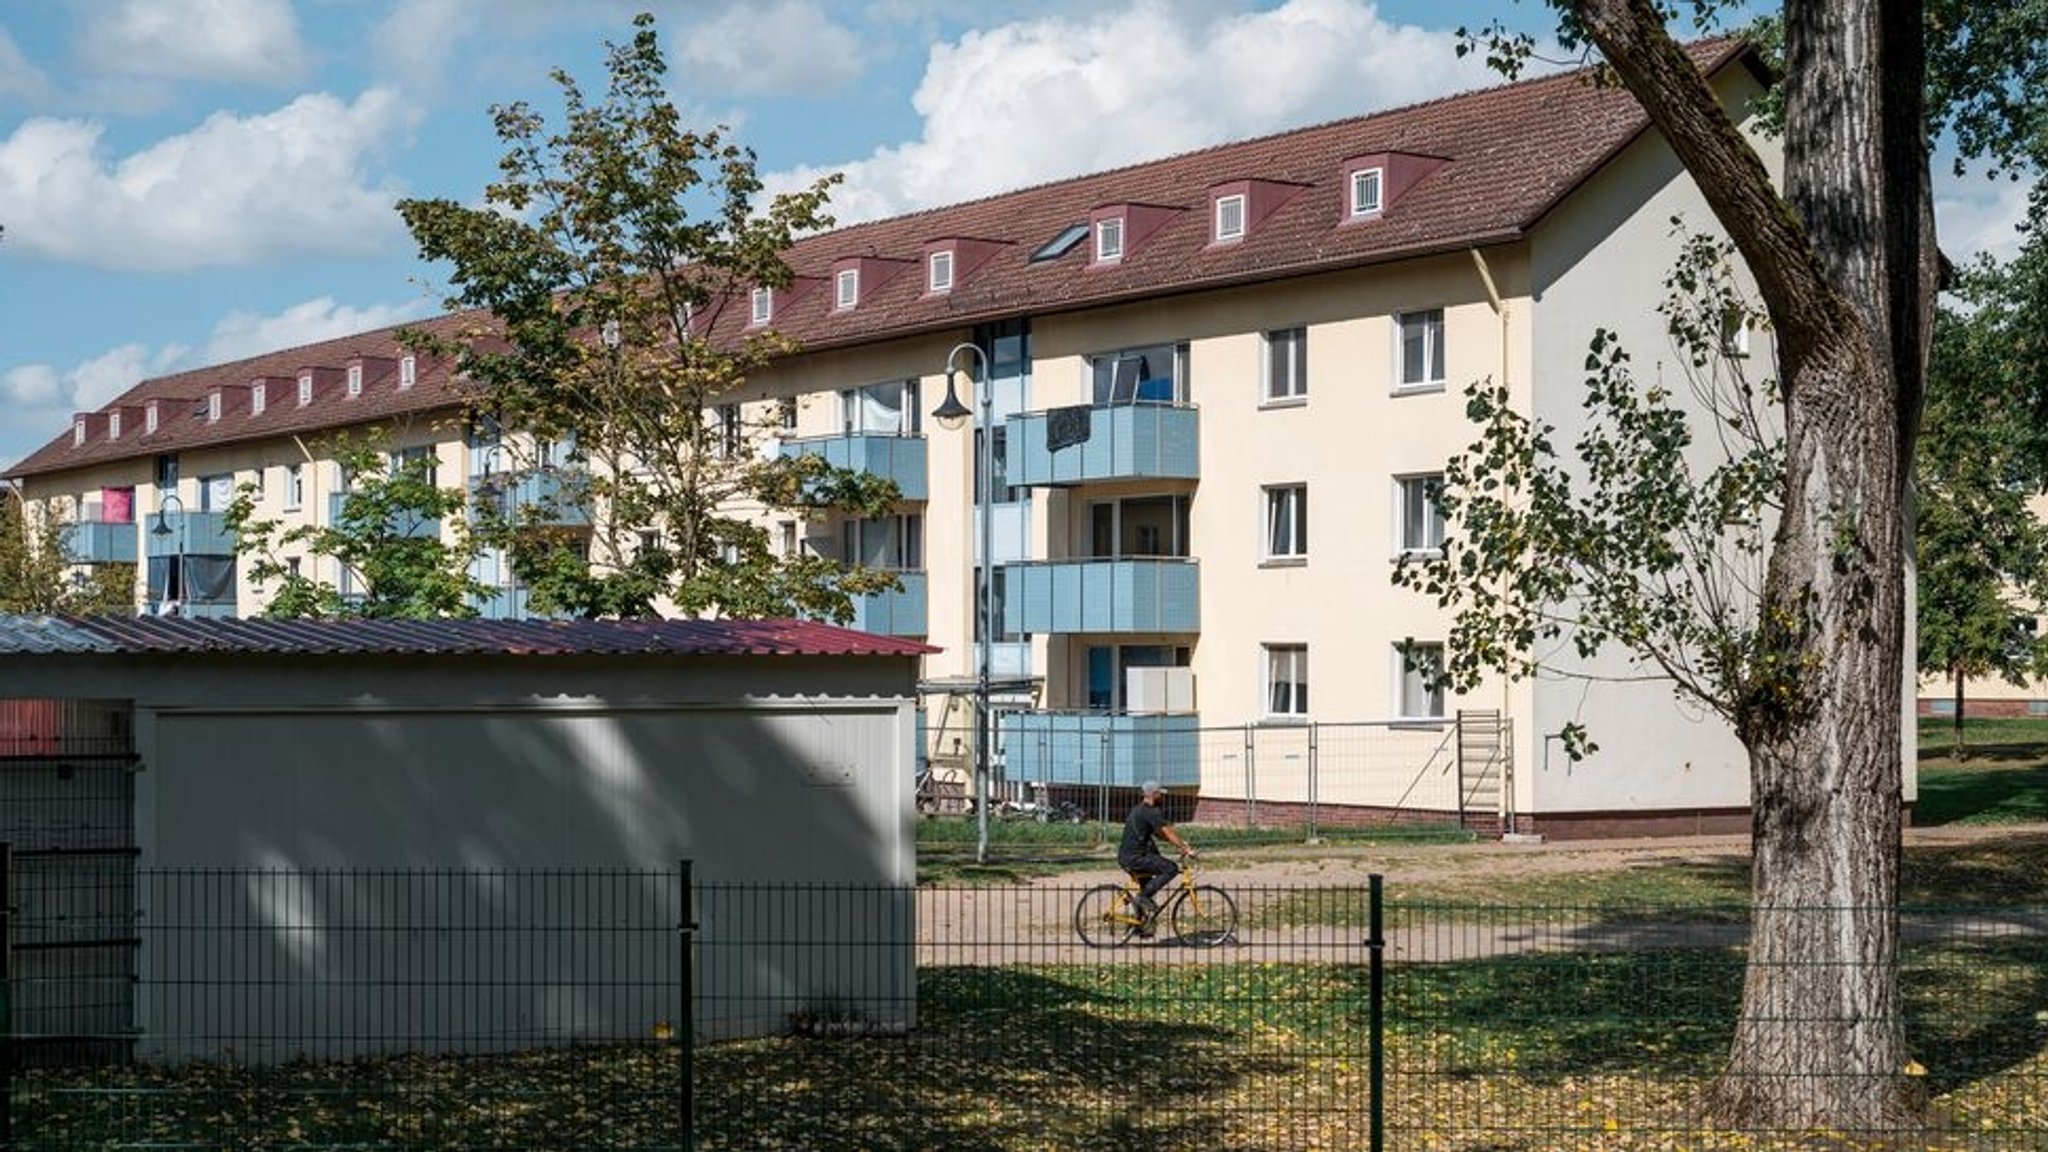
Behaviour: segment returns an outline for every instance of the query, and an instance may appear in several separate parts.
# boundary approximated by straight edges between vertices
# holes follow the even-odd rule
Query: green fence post
[[[691,859],[685,858],[679,861],[679,882],[681,902],[681,920],[678,926],[679,952],[680,1019],[678,1024],[679,1108],[681,1147],[687,1152],[695,1148],[693,1107],[694,1005],[694,939],[697,929]]]
[[[1384,1053],[1383,1030],[1384,989],[1383,876],[1372,873],[1369,877],[1369,925],[1367,943],[1369,966],[1369,1032],[1368,1039],[1370,1152],[1384,1152]]]

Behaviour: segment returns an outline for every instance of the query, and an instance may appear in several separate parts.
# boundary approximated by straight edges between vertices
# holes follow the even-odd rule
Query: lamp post
[[[946,359],[946,396],[932,416],[943,427],[955,431],[964,425],[971,412],[957,394],[955,361],[963,351],[969,352],[969,382],[974,384],[979,417],[980,438],[975,485],[979,494],[980,583],[975,595],[978,617],[975,701],[974,768],[977,822],[977,862],[987,863],[990,766],[990,687],[993,635],[995,629],[992,548],[992,509],[994,470],[991,376],[987,354],[975,343],[965,341],[951,348]],[[977,358],[982,366],[978,382],[970,369]],[[968,569],[971,580],[977,568],[970,558]]]
[[[513,513],[512,496],[497,478],[506,452],[503,441],[494,441],[484,447],[480,454],[476,484],[476,498],[490,500],[497,505],[497,512],[509,522]],[[507,571],[510,552],[501,539],[491,550],[493,571],[491,612],[501,614],[492,618],[517,618],[518,614],[513,611],[512,595],[508,586]]]
[[[160,495],[156,514],[150,531],[153,536],[162,537],[171,535],[173,531],[168,522],[168,514],[174,506],[179,518],[174,565],[171,571],[176,580],[166,579],[165,600],[178,607],[178,613],[182,614],[182,600],[187,597],[185,562],[186,542],[186,514],[181,498],[174,492],[167,492]],[[176,591],[175,598],[169,595],[174,584]],[[163,602],[159,601],[159,613],[163,614]]]

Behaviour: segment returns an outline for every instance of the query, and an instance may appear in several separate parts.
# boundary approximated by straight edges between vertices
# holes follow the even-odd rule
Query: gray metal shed
[[[56,920],[109,939],[108,925],[163,917],[134,875],[205,868],[246,876],[222,907],[196,913],[227,924],[320,923],[324,907],[434,930],[451,909],[381,908],[365,885],[339,879],[377,869],[484,879],[505,872],[559,871],[559,892],[526,886],[522,902],[573,901],[576,872],[593,869],[669,870],[687,858],[708,890],[731,885],[867,885],[901,894],[834,928],[862,945],[863,971],[800,972],[768,948],[726,954],[700,968],[699,1001],[744,1007],[700,1024],[709,1035],[775,1031],[787,1013],[819,1000],[857,1004],[870,1019],[908,1026],[913,1006],[915,683],[925,645],[802,621],[309,621],[0,617],[0,836],[49,878],[18,897],[76,902]],[[238,1059],[303,1055],[305,1032],[355,1037],[329,1054],[376,1049],[409,1033],[406,1020],[363,1021],[361,1006],[320,999],[345,962],[350,983],[394,977],[415,960],[404,943],[340,955],[300,927],[236,940],[236,963],[267,975],[225,1004],[184,995],[115,1003],[96,991],[79,1029],[97,1035],[126,1013],[144,1054],[205,1055],[206,1022],[294,1013],[292,1051],[256,1052],[240,1037]],[[530,1009],[571,1034],[633,1035],[660,1006],[611,1002],[583,973],[562,972],[561,993]],[[215,964],[206,947],[152,950],[144,930],[128,954],[129,984],[166,986],[165,964]],[[708,936],[755,940],[746,900],[698,906]],[[38,962],[109,977],[105,943],[87,961],[60,948],[40,950]],[[436,963],[490,967],[488,932]],[[62,981],[36,981],[48,1005],[16,999],[16,1014],[62,1010]],[[474,1046],[457,1012],[439,1003],[436,1036]],[[673,885],[646,895],[674,925],[686,917]],[[334,1014],[333,1028],[305,1027],[306,1012]],[[674,949],[674,935],[653,935],[643,947]]]

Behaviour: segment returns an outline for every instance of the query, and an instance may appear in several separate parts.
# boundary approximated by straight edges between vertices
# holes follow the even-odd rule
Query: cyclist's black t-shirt
[[[1133,808],[1128,817],[1118,852],[1118,861],[1123,862],[1158,854],[1155,838],[1168,823],[1161,807],[1141,802]]]

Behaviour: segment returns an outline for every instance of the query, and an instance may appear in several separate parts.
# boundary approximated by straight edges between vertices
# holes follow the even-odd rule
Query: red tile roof
[[[486,655],[536,656],[645,654],[735,656],[915,657],[939,651],[923,643],[795,619],[735,620],[666,619],[569,621],[527,620],[327,620],[125,617],[0,617],[0,654],[142,653]]]
[[[1516,240],[1649,125],[1627,91],[1593,85],[1584,70],[1512,84],[1204,150],[807,237],[785,255],[801,282],[826,283],[836,263],[857,256],[918,262],[937,239],[967,244],[951,293],[927,294],[922,269],[862,287],[857,308],[837,310],[831,291],[776,292],[774,326],[812,351],[965,327],[976,323],[1342,269]],[[341,366],[351,355],[401,356],[395,327],[146,381],[108,405],[134,407],[155,396],[199,402],[199,416],[181,410],[152,436],[107,442],[103,424],[76,448],[68,430],[5,473],[16,478],[189,447],[359,424],[402,414],[455,409],[463,397],[444,364],[421,361],[418,385],[399,393],[392,368],[351,400],[335,387],[306,409],[273,398],[264,416],[239,415],[208,425],[203,400],[216,385],[245,385],[256,376],[294,376],[305,366]],[[1090,245],[1082,243],[1058,258],[1034,263],[1029,258],[1043,243],[1107,205],[1160,205],[1178,210],[1113,267],[1088,268]],[[1376,154],[1400,154],[1444,160],[1369,221],[1341,225],[1345,160]],[[1243,179],[1302,186],[1236,243],[1211,245],[1209,196],[1213,186]],[[1763,66],[1739,40],[1715,38],[1690,47],[1704,71]],[[722,310],[717,335],[736,340],[749,319],[745,300]],[[445,333],[481,318],[470,312],[416,324]]]

